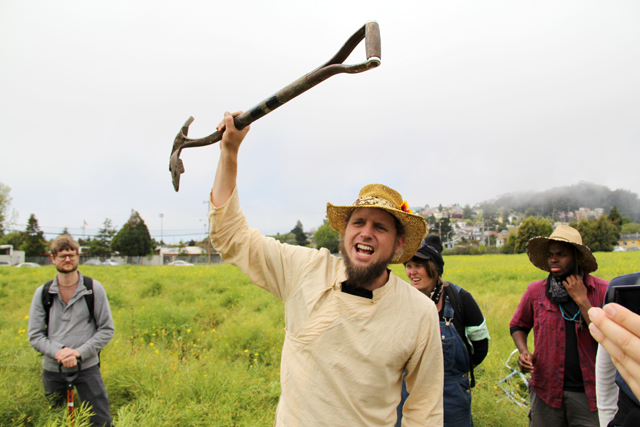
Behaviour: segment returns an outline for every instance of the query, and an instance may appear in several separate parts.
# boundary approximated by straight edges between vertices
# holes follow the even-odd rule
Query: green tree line
[[[616,206],[613,206],[608,215],[602,214],[600,218],[588,220],[584,219],[578,222],[571,222],[569,225],[579,231],[583,239],[583,243],[596,253],[598,251],[609,252],[618,244],[621,234],[628,234],[622,232],[624,225],[632,225],[626,229],[631,229],[640,228],[640,225],[631,222],[630,218],[622,216]],[[530,216],[522,221],[517,233],[510,233],[505,244],[502,248],[503,253],[522,253],[526,251],[526,245],[529,240],[534,237],[540,236],[549,237],[553,231],[553,219]]]

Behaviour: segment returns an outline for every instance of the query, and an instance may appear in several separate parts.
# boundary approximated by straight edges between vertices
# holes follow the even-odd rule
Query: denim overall
[[[473,426],[471,414],[471,393],[469,377],[469,355],[465,343],[458,333],[453,323],[454,311],[448,296],[446,296],[444,303],[443,319],[440,323],[440,327],[443,350],[444,374],[444,391],[443,395],[444,409],[444,427],[468,427]],[[402,408],[409,394],[406,388],[406,384],[403,379],[401,402],[397,409],[398,419],[395,426],[401,427]]]

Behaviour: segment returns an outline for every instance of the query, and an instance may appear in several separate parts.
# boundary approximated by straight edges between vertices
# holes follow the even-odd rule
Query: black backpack
[[[47,330],[46,334],[48,337],[48,328],[51,308],[53,301],[54,295],[50,294],[49,290],[54,280],[50,280],[43,287],[41,298],[45,313],[45,327]],[[87,276],[83,276],[83,283],[88,292],[84,297],[86,303],[90,314],[89,319],[89,323],[92,319],[97,326],[97,322],[95,318],[94,307],[93,279]]]

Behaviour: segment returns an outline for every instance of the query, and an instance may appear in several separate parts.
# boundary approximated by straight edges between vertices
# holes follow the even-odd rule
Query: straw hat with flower
[[[405,244],[400,252],[394,256],[391,263],[403,263],[410,259],[418,249],[423,238],[426,234],[427,224],[423,217],[412,213],[407,203],[397,191],[380,184],[369,184],[362,188],[356,201],[350,206],[336,206],[327,202],[327,215],[332,228],[344,235],[346,227],[346,217],[354,210],[360,208],[375,208],[384,210],[394,216],[404,226],[406,234]]]
[[[529,258],[533,265],[545,271],[550,272],[547,256],[547,247],[550,240],[568,243],[572,244],[582,255],[578,260],[578,266],[582,268],[585,273],[589,273],[597,270],[598,266],[597,262],[590,249],[585,245],[583,245],[582,238],[578,230],[566,225],[559,225],[548,238],[541,236],[535,237],[529,240],[526,247]]]

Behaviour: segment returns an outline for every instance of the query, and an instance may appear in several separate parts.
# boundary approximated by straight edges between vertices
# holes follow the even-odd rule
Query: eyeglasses
[[[73,254],[69,255],[58,255],[56,258],[60,261],[65,261],[67,257],[70,261],[74,261],[76,259],[77,255]]]

